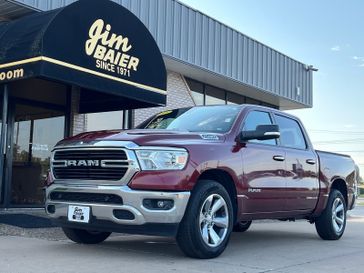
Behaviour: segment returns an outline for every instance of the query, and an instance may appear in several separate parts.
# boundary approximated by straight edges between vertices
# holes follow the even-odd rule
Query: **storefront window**
[[[238,105],[246,103],[245,102],[245,97],[234,93],[228,92],[227,95],[227,104],[238,104]]]
[[[196,105],[206,105],[229,104],[236,104],[240,105],[245,103],[250,104],[261,105],[277,109],[277,107],[273,105],[254,99],[241,95],[213,86],[194,80],[187,78],[186,77],[186,81],[190,89],[192,97]]]
[[[97,113],[87,114],[87,131],[109,130],[117,129],[121,129],[123,126],[123,112],[121,111],[114,111],[112,112],[107,112]]]
[[[16,109],[13,133],[13,154],[12,167],[11,202],[14,205],[42,205],[44,201],[44,193],[43,188],[50,166],[50,161],[51,151],[58,141],[64,138],[65,122],[65,118],[62,112],[49,109],[35,107],[28,105],[17,104]]]
[[[261,102],[257,100],[247,97],[246,99],[246,103],[249,104],[257,105],[261,105]]]
[[[186,79],[187,82],[191,91],[191,94],[194,101],[196,105],[204,105],[204,87],[202,83],[190,79]]]
[[[206,85],[206,100],[205,104],[207,105],[224,104],[225,104],[225,93],[227,93],[223,90],[212,86]]]

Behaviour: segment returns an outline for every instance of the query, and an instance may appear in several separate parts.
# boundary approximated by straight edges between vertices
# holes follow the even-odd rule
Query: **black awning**
[[[0,84],[28,78],[39,77],[79,86],[85,90],[97,91],[102,93],[124,98],[130,105],[120,106],[120,109],[129,109],[133,104],[133,108],[166,105],[166,68],[158,46],[149,31],[139,19],[124,7],[108,0],[80,0],[68,6],[51,11],[38,13],[10,22],[0,23]]]

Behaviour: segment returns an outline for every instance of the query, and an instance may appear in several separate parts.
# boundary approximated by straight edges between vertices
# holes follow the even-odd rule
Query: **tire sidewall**
[[[193,221],[192,226],[195,231],[193,234],[194,239],[198,247],[205,253],[209,253],[213,257],[220,255],[224,250],[228,244],[233,227],[233,209],[231,200],[229,195],[225,189],[222,185],[216,182],[212,181],[200,181],[201,185],[192,196],[190,207],[194,212],[192,220]],[[229,225],[226,236],[221,244],[215,247],[208,246],[204,241],[201,235],[200,228],[199,218],[201,209],[205,201],[211,194],[219,194],[223,198],[226,203],[228,209],[229,221]]]
[[[346,202],[343,196],[340,191],[335,190],[330,198],[330,201],[327,208],[330,212],[330,217],[331,223],[330,221],[330,226],[332,230],[332,233],[336,235],[337,237],[337,239],[341,237],[343,235],[346,228],[347,216],[346,212],[347,212]],[[335,228],[334,228],[332,220],[332,208],[334,201],[338,198],[340,198],[344,206],[344,222],[343,227],[340,232],[336,232]]]

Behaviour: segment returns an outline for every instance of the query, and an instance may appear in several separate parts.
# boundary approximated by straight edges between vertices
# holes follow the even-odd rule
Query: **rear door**
[[[284,176],[285,172],[285,153],[283,149],[277,145],[277,140],[268,140],[262,141],[256,140],[252,140],[246,143],[245,147],[241,149],[243,162],[243,180],[245,191],[245,197],[243,209],[243,213],[269,213],[285,210],[285,199],[286,181]],[[255,130],[258,125],[264,125],[273,124],[271,116],[269,112],[255,110],[248,113],[242,125],[243,130]]]
[[[290,211],[313,210],[315,207],[318,199],[319,191],[319,181],[318,177],[319,173],[318,168],[318,159],[316,153],[310,148],[308,143],[305,138],[303,131],[299,122],[292,118],[274,113],[274,116],[276,123],[279,127],[281,135],[279,143],[286,156],[286,168],[287,172],[286,176],[287,184],[286,196],[287,200],[287,204],[286,209]]]

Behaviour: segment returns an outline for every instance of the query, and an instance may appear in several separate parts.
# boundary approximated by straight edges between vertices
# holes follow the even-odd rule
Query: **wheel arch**
[[[336,178],[332,183],[330,192],[335,189],[336,190],[340,191],[344,198],[347,206],[349,205],[348,202],[348,188],[346,183],[344,179],[340,178]]]

